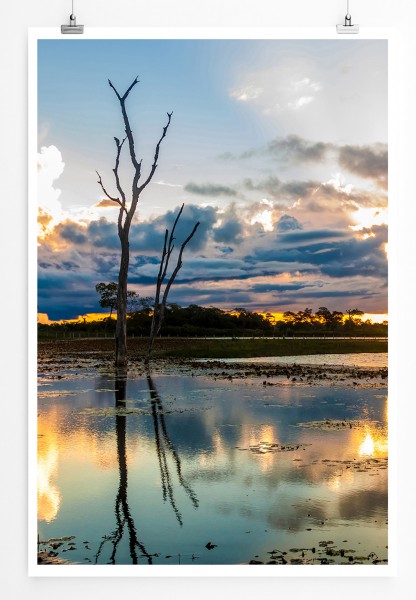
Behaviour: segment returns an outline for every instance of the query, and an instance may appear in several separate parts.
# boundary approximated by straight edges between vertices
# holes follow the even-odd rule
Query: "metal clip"
[[[77,25],[76,22],[76,16],[74,15],[73,4],[73,0],[72,1],[72,12],[70,15],[70,20],[69,25],[61,25],[61,33],[64,34],[83,34],[84,32],[84,25]]]
[[[349,0],[347,0],[347,13],[345,17],[345,21],[344,24],[337,24],[336,27],[337,33],[342,34],[354,34],[359,33],[359,25],[356,25],[352,24],[351,20],[351,16],[349,12]]]

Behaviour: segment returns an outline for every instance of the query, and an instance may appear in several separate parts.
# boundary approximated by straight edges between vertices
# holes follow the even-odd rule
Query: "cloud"
[[[71,221],[67,221],[59,224],[55,229],[55,233],[59,235],[63,239],[71,242],[75,244],[83,244],[87,243],[88,239],[86,234],[87,228]]]
[[[118,206],[115,202],[108,199],[103,199],[96,204],[95,203],[95,207],[100,208],[107,208],[105,207],[117,208]]]
[[[229,97],[239,102],[252,103],[260,106],[265,114],[286,112],[289,111],[297,111],[301,109],[314,101],[316,96],[321,90],[322,86],[318,81],[314,80],[307,76],[303,76],[299,78],[294,78],[293,69],[288,69],[279,64],[278,68],[274,67],[248,75],[245,82],[241,86],[231,89],[229,93]]]
[[[217,242],[226,244],[233,243],[238,244],[242,241],[244,232],[244,224],[241,218],[238,214],[238,209],[234,202],[223,212],[217,213],[217,221],[213,230],[213,239]]]
[[[276,229],[280,232],[284,232],[294,230],[299,230],[304,229],[302,225],[296,218],[289,215],[282,215],[276,225]]]
[[[327,142],[307,140],[297,135],[289,135],[285,137],[276,137],[263,146],[248,149],[236,156],[228,151],[217,157],[222,160],[246,160],[257,157],[269,157],[284,166],[290,165],[294,166],[302,164],[318,165],[336,161],[340,168],[363,178],[372,180],[381,188],[387,188],[388,166],[388,150],[386,144],[377,143],[370,145],[339,145]],[[333,181],[338,183],[344,178],[339,172]],[[276,182],[280,181],[275,177]]]
[[[328,153],[334,149],[334,145],[322,142],[313,142],[304,139],[296,135],[290,135],[283,138],[279,137],[270,141],[265,150],[269,154],[278,159],[285,162],[295,163],[312,162],[321,162],[327,157]]]
[[[203,207],[190,204],[184,206],[182,214],[175,231],[175,247],[178,248],[191,232],[197,221],[200,224],[195,234],[187,246],[187,251],[197,252],[203,249],[207,243],[211,235],[212,229],[217,220],[217,208],[210,206]],[[155,253],[160,256],[163,246],[164,235],[166,229],[171,229],[179,211],[179,206],[175,209],[157,217],[151,221],[145,221],[141,223],[135,223],[132,227],[130,238],[131,242],[131,248],[146,253]]]
[[[184,190],[190,193],[205,196],[217,197],[218,196],[236,196],[237,194],[236,190],[228,186],[217,184],[208,183],[204,184],[198,184],[191,182],[185,185]]]
[[[311,212],[305,212],[305,207],[292,204],[291,213],[282,212],[279,201],[266,200],[240,206],[233,203],[225,210],[212,206],[186,205],[176,231],[175,254],[198,220],[201,225],[186,251],[183,267],[178,275],[170,300],[184,306],[188,303],[213,304],[225,308],[241,305],[254,309],[276,310],[276,303],[291,308],[319,299],[319,303],[338,309],[337,299],[347,298],[371,312],[377,312],[377,306],[385,310],[387,264],[384,246],[387,239],[387,227],[380,225],[354,231],[350,228],[351,221],[340,220],[339,213],[349,195],[328,184],[306,194],[305,206],[312,197],[333,207],[333,223],[319,214],[314,225],[310,221]],[[39,310],[54,318],[63,317],[99,310],[94,287],[96,282],[116,280],[119,265],[120,247],[116,224],[103,217],[84,224],[67,219],[55,227],[39,248],[39,269],[42,282],[39,292]],[[177,208],[151,220],[132,223],[130,242],[131,257],[129,281],[137,292],[144,296],[153,294],[165,229],[170,229],[178,213]],[[275,177],[248,184],[254,192],[260,186],[288,190],[292,193],[311,189],[316,182],[283,182]],[[258,212],[267,213],[274,226],[269,229],[263,222],[250,224]],[[176,264],[175,256],[172,256],[172,265]],[[72,293],[79,288],[81,294]]]
[[[279,240],[283,243],[288,244],[286,243],[299,245],[306,241],[331,239],[336,238],[344,237],[349,234],[344,231],[317,229],[319,230],[300,231],[296,231],[280,235]]]
[[[180,184],[177,184],[166,182],[162,180],[158,180],[160,181],[153,181],[152,183],[156,185],[160,185],[175,188],[180,188],[184,187]]]
[[[55,183],[60,177],[64,171],[65,165],[62,159],[62,155],[56,146],[51,145],[47,147],[43,146],[37,156],[38,174],[38,206],[41,219],[39,223],[39,235],[43,236],[48,231],[62,218],[62,206],[59,200],[61,193],[60,189],[54,187]]]
[[[222,160],[246,160],[256,156],[268,156],[284,164],[320,163],[324,161],[336,148],[335,144],[322,142],[314,142],[303,138],[297,135],[292,134],[285,137],[276,137],[263,146],[248,149],[236,156],[230,152],[225,152],[217,157]]]
[[[275,199],[285,203],[294,201],[301,197],[309,194],[315,191],[320,185],[319,181],[303,181],[299,180],[289,181],[283,181],[274,176],[271,176],[266,179],[255,181],[248,178],[244,180],[244,185],[247,190],[252,191],[261,191],[269,198]],[[283,204],[280,208],[284,209],[287,204]]]
[[[263,91],[262,88],[249,85],[245,87],[238,89],[230,91],[230,96],[238,101],[247,102],[254,100],[260,97]]]
[[[236,219],[229,219],[225,221],[220,225],[213,230],[213,237],[216,242],[224,243],[237,242],[241,239],[241,235],[243,231],[243,227],[241,222]]]
[[[302,96],[295,100],[296,101],[290,102],[288,103],[288,107],[296,110],[301,108],[305,106],[314,100],[314,96]]]
[[[86,234],[90,243],[97,248],[103,248],[118,249],[120,245],[117,230],[117,225],[103,217],[98,220],[90,222],[87,227]]]
[[[370,146],[357,146],[347,145],[340,147],[338,158],[340,166],[352,173],[360,176],[364,178],[372,179],[378,183],[382,187],[387,188],[388,166],[388,152],[386,144],[377,144]]]

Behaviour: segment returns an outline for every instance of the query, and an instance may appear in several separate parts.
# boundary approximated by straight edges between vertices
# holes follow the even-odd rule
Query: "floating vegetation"
[[[356,555],[356,549],[338,548],[332,540],[323,540],[319,542],[317,547],[303,548],[292,548],[287,552],[275,549],[266,553],[272,556],[262,561],[258,555],[247,563],[250,565],[262,564],[275,565],[281,564],[298,565],[315,564],[328,565],[332,564],[345,565],[368,564],[388,564],[388,558],[380,558],[375,552],[371,552],[367,555]],[[294,555],[297,556],[288,556],[288,552]]]
[[[43,391],[39,391],[38,394],[38,399],[52,398],[65,397],[69,396],[73,396],[81,392],[78,390],[74,391],[64,390],[45,390]],[[82,390],[83,392],[86,390]]]
[[[195,407],[161,410],[157,407],[154,411],[150,408],[128,407],[129,408],[119,407],[91,407],[81,410],[79,414],[82,414],[90,416],[95,416],[108,417],[134,415],[152,416],[155,414],[161,414],[161,415],[198,412],[204,410],[209,410],[210,407]]]
[[[376,427],[381,425],[380,421],[360,420],[342,420],[327,419],[319,421],[313,421],[298,423],[293,426],[297,427],[317,429],[324,430],[337,430],[360,429],[365,429],[371,426]]]
[[[38,544],[41,545],[46,545],[50,544],[54,542],[69,542],[74,539],[75,539],[76,536],[72,535],[73,536],[65,536],[58,538],[51,538],[46,541],[39,541]]]
[[[252,445],[247,448],[236,447],[237,449],[242,450],[249,450],[255,454],[261,454],[281,452],[288,452],[295,451],[301,449],[305,449],[309,444],[286,444],[272,443],[263,441],[255,445]]]

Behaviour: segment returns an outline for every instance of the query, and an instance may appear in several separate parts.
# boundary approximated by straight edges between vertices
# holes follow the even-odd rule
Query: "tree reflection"
[[[161,476],[163,500],[166,501],[168,498],[177,519],[181,526],[183,525],[183,519],[175,501],[171,475],[168,466],[167,456],[170,452],[174,462],[179,482],[186,492],[195,508],[197,508],[199,504],[196,494],[187,482],[183,477],[180,458],[172,442],[167,430],[165,416],[162,402],[149,371],[146,376],[150,394],[155,439],[157,454]]]
[[[148,564],[153,564],[153,557],[158,555],[149,553],[139,539],[134,520],[131,514],[128,502],[128,471],[126,445],[126,423],[127,415],[122,413],[126,406],[127,372],[118,370],[115,379],[115,406],[117,410],[115,420],[115,426],[117,445],[117,455],[119,474],[119,484],[115,504],[116,529],[103,537],[95,557],[96,565],[107,542],[112,546],[109,564],[116,564],[116,556],[118,548],[127,530],[128,536],[129,552],[133,564],[138,564],[139,554],[147,559]],[[182,515],[178,508],[174,495],[174,489],[168,463],[169,455],[173,459],[178,479],[195,508],[199,505],[197,496],[182,474],[181,460],[168,433],[162,401],[159,395],[149,372],[146,376],[150,395],[155,441],[161,477],[163,500],[168,500],[180,525],[184,525]]]
[[[138,564],[138,549],[145,558],[146,556],[148,564],[152,564],[153,560],[153,555],[149,554],[143,544],[139,539],[133,518],[131,514],[128,502],[127,490],[128,486],[128,474],[126,448],[126,415],[116,413],[115,422],[117,445],[117,455],[119,470],[119,485],[115,503],[116,529],[111,534],[104,536],[102,541],[95,556],[95,564],[97,564],[99,557],[106,542],[110,542],[112,546],[112,551],[110,557],[109,564],[116,564],[116,556],[117,550],[126,528],[128,533],[129,547],[132,564]],[[126,405],[126,395],[127,373],[124,371],[117,371],[115,382],[115,403],[116,409],[125,409]]]

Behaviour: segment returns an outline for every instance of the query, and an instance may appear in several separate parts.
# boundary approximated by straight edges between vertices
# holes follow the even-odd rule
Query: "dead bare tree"
[[[149,364],[150,357],[153,347],[155,338],[159,335],[164,319],[168,295],[172,285],[177,275],[183,264],[182,260],[184,249],[190,241],[199,227],[200,223],[196,222],[191,232],[181,245],[179,251],[176,265],[167,282],[162,296],[162,286],[166,277],[170,259],[174,248],[175,230],[184,208],[183,203],[174,222],[170,235],[167,228],[165,232],[163,249],[156,285],[155,300],[147,353],[144,360],[145,364]]]
[[[135,142],[126,108],[126,101],[131,91],[139,81],[137,76],[122,96],[109,79],[108,82],[119,102],[124,124],[126,137],[121,141],[115,136],[116,152],[115,166],[113,170],[116,185],[119,196],[111,196],[107,191],[98,172],[98,182],[107,199],[119,204],[118,227],[118,235],[120,240],[121,250],[120,264],[118,282],[117,307],[117,318],[115,339],[116,343],[115,357],[116,367],[123,368],[127,367],[127,336],[126,331],[127,309],[127,284],[130,254],[129,241],[129,236],[132,220],[134,216],[140,196],[152,179],[157,167],[161,143],[165,137],[171,121],[172,113],[167,113],[168,119],[161,136],[156,145],[153,162],[147,177],[140,185],[142,161],[136,158]],[[121,184],[119,174],[119,167],[122,148],[126,139],[128,143],[130,159],[134,170],[131,189],[131,197],[129,203]]]

